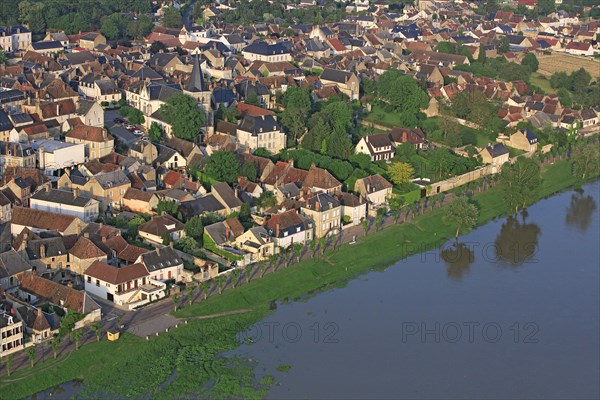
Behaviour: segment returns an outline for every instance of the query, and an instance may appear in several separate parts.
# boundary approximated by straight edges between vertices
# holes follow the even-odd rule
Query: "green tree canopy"
[[[307,90],[296,87],[291,87],[284,92],[283,103],[285,109],[282,115],[282,123],[287,128],[290,133],[292,143],[302,136],[305,130],[306,120],[310,114],[312,106],[311,98]]]
[[[173,28],[181,28],[183,26],[181,13],[176,9],[172,7],[167,8],[163,9],[163,15],[161,21],[162,25],[166,27]]]
[[[377,83],[377,89],[378,97],[382,100],[394,107],[397,112],[410,112],[417,113],[421,109],[426,108],[429,100],[427,94],[418,84],[416,80],[412,77],[404,74],[399,70],[391,69],[381,75]]]
[[[209,156],[204,170],[209,176],[218,181],[223,181],[232,184],[236,182],[240,171],[240,165],[239,161],[234,153],[225,151],[217,152]]]
[[[156,122],[152,122],[148,134],[150,141],[155,142],[159,142],[163,134],[163,131],[160,125],[159,126]]]
[[[521,62],[521,65],[523,65],[527,67],[533,72],[537,71],[539,66],[539,62],[536,57],[535,54],[531,53],[527,53],[524,57]]]
[[[536,191],[541,183],[541,177],[540,168],[537,162],[529,158],[521,157],[513,164],[506,163],[502,168],[500,178],[503,185],[504,199],[509,211],[518,212],[519,209],[524,209],[533,199]]]
[[[200,109],[196,100],[192,97],[183,93],[177,93],[173,95],[160,107],[159,112],[163,117],[172,127],[172,131],[175,136],[182,139],[193,141],[196,139],[203,126],[204,128],[206,121],[206,115],[204,111]]]
[[[472,228],[476,224],[479,214],[479,210],[474,205],[470,203],[466,197],[456,197],[448,206],[445,211],[445,214],[443,218],[446,223],[456,228],[455,237],[458,238],[461,231]]]

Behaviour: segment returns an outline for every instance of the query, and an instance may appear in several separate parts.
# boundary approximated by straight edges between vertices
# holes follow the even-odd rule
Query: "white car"
[[[143,132],[142,131],[138,129],[138,130],[133,131],[133,134],[137,136],[139,136],[143,135]]]

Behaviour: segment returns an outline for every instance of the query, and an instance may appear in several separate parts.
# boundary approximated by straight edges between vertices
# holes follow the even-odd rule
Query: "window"
[[[91,278],[89,275],[87,278],[87,283],[91,283]]]
[[[96,279],[96,286],[98,286],[99,288],[100,284],[100,280],[98,279]]]

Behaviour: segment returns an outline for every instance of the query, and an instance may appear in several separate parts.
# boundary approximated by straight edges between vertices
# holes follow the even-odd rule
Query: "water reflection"
[[[588,228],[592,220],[592,216],[596,210],[597,206],[595,199],[590,195],[585,195],[583,189],[578,189],[571,197],[570,205],[568,207],[565,220],[566,224],[580,230],[581,232],[585,232]]]
[[[468,272],[475,258],[474,253],[470,248],[463,243],[452,243],[451,246],[443,249],[440,254],[447,267],[447,277],[458,281],[462,280],[464,274]]]
[[[516,267],[521,265],[526,262],[536,262],[535,254],[538,246],[539,237],[542,232],[538,225],[526,222],[527,212],[521,213],[522,221],[519,221],[518,216],[512,216],[508,218],[502,226],[495,240],[495,252],[496,260],[505,265]]]

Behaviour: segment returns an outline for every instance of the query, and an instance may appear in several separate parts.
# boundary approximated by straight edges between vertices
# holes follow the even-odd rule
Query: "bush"
[[[110,104],[106,101],[102,101],[101,104],[102,107],[106,107]]]

